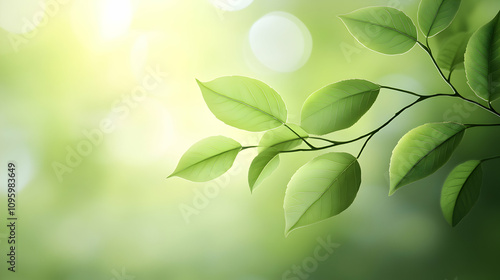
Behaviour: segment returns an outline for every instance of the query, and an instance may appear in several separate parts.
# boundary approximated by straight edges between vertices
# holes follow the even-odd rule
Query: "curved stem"
[[[491,127],[500,126],[500,124],[466,124],[467,128],[480,127]]]
[[[500,155],[492,157],[489,158],[483,159],[482,158],[481,162],[484,162],[492,160],[499,159],[500,157]]]
[[[306,151],[315,151],[330,148],[336,146],[347,144],[357,141],[361,139],[369,136],[358,155],[358,159],[364,148],[372,137],[382,129],[392,122],[398,116],[403,112],[416,104],[422,101],[436,96],[430,96],[422,96],[410,104],[404,107],[395,113],[393,117],[392,117],[382,125],[375,129],[370,132],[353,139],[345,141],[340,141],[326,140],[332,143],[331,145],[321,146],[323,147],[317,147],[309,149],[298,149],[292,150],[282,151],[279,153],[286,153]],[[324,140],[326,139],[318,138]],[[435,95],[438,96],[440,95]]]
[[[289,126],[285,123],[284,122],[284,126],[288,128],[291,131],[298,137],[308,146],[312,149],[314,149],[316,148],[312,145],[306,140],[296,132]]]
[[[253,148],[257,148],[259,146],[244,146],[240,149],[243,150],[249,149]]]
[[[317,137],[311,136],[308,138],[312,139],[325,141],[333,144],[337,144],[340,142],[332,140],[320,137]]]
[[[397,88],[388,86],[380,86],[380,88],[385,89],[389,89],[391,90],[403,92],[414,96],[420,97],[424,96],[411,91]]]
[[[397,88],[388,86],[381,86],[381,88],[383,88],[401,92],[420,97],[434,97],[443,96],[456,97],[480,107],[485,110],[497,116],[498,117],[500,117],[500,113],[498,112],[493,108],[492,107],[490,102],[490,107],[485,106],[480,103],[462,96],[463,95],[455,94],[444,94],[424,95],[418,94],[414,92],[407,90]]]
[[[427,52],[431,59],[434,65],[438,71],[440,75],[446,83],[450,86],[453,91],[454,95],[460,95],[456,89],[447,77],[446,77],[437,63],[427,42],[427,46],[423,44],[419,41],[417,41],[417,44],[426,52]]]
[[[358,160],[361,155],[364,149],[367,145],[370,140],[374,135],[375,134],[371,134],[364,143],[359,152],[356,158],[357,158]]]
[[[449,73],[447,77],[447,81],[451,83],[451,77],[454,69],[450,69]]]
[[[499,113],[493,106],[491,101],[488,102],[488,103],[490,110],[491,110],[496,113],[498,114]]]
[[[499,113],[493,109],[483,105],[478,102],[475,101],[464,97],[460,95],[450,95],[456,97],[457,97],[463,100],[476,105],[493,114],[497,116],[498,117],[500,117],[500,113]]]

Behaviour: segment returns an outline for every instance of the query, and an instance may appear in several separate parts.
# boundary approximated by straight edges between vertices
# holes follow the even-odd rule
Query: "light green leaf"
[[[466,127],[465,125],[449,122],[443,123],[428,123],[413,129],[401,138],[393,151],[390,163],[390,191],[389,195],[391,195],[399,188],[410,183],[421,179],[433,173],[446,163],[463,137]]]
[[[309,137],[307,133],[299,126],[294,124],[288,124],[288,126],[296,132],[300,136],[298,136],[285,126],[282,126],[272,130],[268,131],[263,135],[259,144],[259,149],[260,153],[255,157],[250,166],[248,178],[250,189],[252,191],[267,177],[279,166],[279,152],[282,151],[289,150],[301,144],[303,141],[300,137],[304,138],[304,139]]]
[[[286,235],[293,230],[324,220],[340,213],[351,205],[358,191],[361,181],[361,170],[357,159],[351,155],[346,153],[327,153],[315,158],[300,168],[292,177],[288,185],[287,190],[285,195],[284,206],[286,225]]]
[[[422,0],[419,6],[418,15],[418,22],[421,30],[423,34],[427,37],[432,37],[444,30],[449,26],[455,17],[460,6],[461,0]]]
[[[411,19],[401,11],[394,8],[386,7],[368,7],[343,15],[339,16],[342,20],[352,35],[362,44],[368,48],[381,53],[388,54],[401,54],[410,50],[417,43],[417,30]]]
[[[218,119],[231,126],[250,131],[263,131],[278,127],[286,122],[287,118],[287,112],[285,104],[278,93],[263,82],[250,78],[238,76],[230,76],[226,77],[221,77],[209,82],[203,83],[197,80],[205,101],[211,111]]]
[[[470,38],[465,55],[465,69],[469,85],[478,97],[490,102],[500,98],[500,11],[494,19],[477,30]]]
[[[267,131],[262,137],[259,143],[259,150],[262,151],[266,149],[271,147],[279,151],[289,150],[301,144],[303,141],[300,137],[304,138],[308,138],[309,136],[300,126],[293,124],[287,124],[290,128],[294,130],[299,136],[298,136],[288,128],[286,126],[282,126],[272,130]]]
[[[443,186],[441,196],[441,208],[445,218],[450,225],[454,226],[460,222],[465,215],[467,215],[478,199],[482,182],[482,176],[481,161],[477,160],[470,160],[455,167],[448,176]]]
[[[309,96],[302,107],[301,118],[301,126],[308,132],[312,134],[322,135],[350,127],[355,123],[368,111],[375,101],[380,90],[380,85],[364,80],[354,79],[342,81],[332,84],[320,89]]]
[[[169,177],[176,176],[197,182],[202,182],[211,180],[218,177],[226,172],[232,165],[237,155],[242,148],[242,145],[232,139],[222,136],[214,136],[202,140],[196,143],[186,151],[180,160],[175,170]]]
[[[452,72],[457,69],[461,66],[464,60],[464,55],[469,37],[467,33],[462,32],[457,34],[456,34],[447,40],[443,45],[439,52],[437,59],[438,65],[443,69]]]
[[[271,174],[278,166],[280,161],[279,156],[279,151],[270,147],[269,149],[265,150],[257,155],[252,162],[249,169],[248,177],[248,181],[251,192],[259,185],[261,184],[263,180]]]

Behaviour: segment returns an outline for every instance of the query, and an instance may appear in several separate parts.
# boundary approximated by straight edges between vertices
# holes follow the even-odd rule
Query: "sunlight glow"
[[[101,4],[100,17],[100,31],[102,38],[107,40],[114,39],[124,34],[128,31],[130,24],[132,20],[133,12],[132,4],[130,0],[106,0]]]

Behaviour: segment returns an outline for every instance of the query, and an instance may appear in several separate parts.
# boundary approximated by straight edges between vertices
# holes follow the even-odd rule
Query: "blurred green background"
[[[386,56],[365,49],[350,35],[337,16],[367,6],[391,6],[404,10],[415,22],[419,0],[336,1],[265,0],[49,0],[0,0],[0,180],[0,279],[100,280],[159,279],[185,280],[214,279],[247,280],[302,279],[499,279],[500,271],[500,187],[497,162],[487,163],[480,201],[456,228],[451,228],[442,216],[439,204],[440,189],[446,175],[457,163],[499,154],[500,132],[495,128],[472,128],[448,164],[435,174],[404,189],[389,198],[388,167],[392,148],[406,131],[425,122],[449,120],[471,123],[499,122],[494,117],[456,99],[433,99],[411,108],[373,138],[360,159],[364,179],[356,200],[348,210],[336,217],[292,233],[288,238],[284,238],[283,198],[287,182],[295,170],[318,153],[284,154],[279,169],[251,195],[247,183],[247,170],[255,151],[243,150],[230,172],[209,183],[192,183],[179,178],[166,179],[185,150],[199,140],[212,135],[227,135],[246,145],[258,144],[259,135],[226,126],[211,115],[194,80],[208,81],[223,75],[242,75],[260,79],[278,91],[287,104],[290,122],[299,123],[301,105],[310,93],[330,83],[349,78],[361,78],[422,93],[450,92],[426,55],[418,46],[403,56]],[[327,136],[332,139],[351,139],[380,125],[414,97],[384,90],[370,112],[352,128]],[[499,0],[464,0],[458,15],[449,29],[430,41],[435,50],[449,35],[459,31],[473,31],[491,19],[500,9]],[[7,271],[7,220],[6,173],[9,160],[17,163],[18,184],[17,273]],[[473,98],[462,69],[454,74],[453,81],[462,93]],[[313,259],[324,240],[337,244],[324,260]],[[357,154],[362,142],[337,149]],[[298,266],[303,274],[289,273]]]

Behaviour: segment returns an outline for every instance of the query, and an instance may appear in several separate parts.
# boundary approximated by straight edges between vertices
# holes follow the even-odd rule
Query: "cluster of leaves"
[[[221,136],[210,137],[195,144],[183,155],[176,169],[171,175],[198,182],[211,180],[221,175],[231,167],[238,153],[244,149],[257,148],[259,152],[250,165],[247,177],[251,192],[278,167],[281,153],[321,150],[366,139],[357,157],[347,153],[333,152],[322,154],[299,168],[288,183],[284,201],[286,232],[329,218],[340,213],[350,206],[355,198],[361,183],[361,170],[358,159],[369,140],[401,113],[415,104],[437,96],[455,97],[474,104],[499,117],[491,102],[500,98],[500,12],[495,18],[475,32],[470,38],[465,34],[456,34],[440,49],[438,59],[433,56],[428,40],[447,28],[453,20],[460,6],[460,0],[422,0],[418,14],[419,27],[425,38],[425,43],[419,42],[417,28],[410,18],[401,11],[391,7],[371,7],[358,10],[340,17],[353,36],[367,48],[385,54],[403,54],[418,45],[428,54],[442,78],[451,88],[452,94],[421,95],[407,90],[380,85],[361,79],[345,80],[328,85],[311,94],[303,104],[300,125],[287,123],[287,110],[284,102],[276,91],[261,81],[241,76],[221,77],[209,82],[198,82],[205,101],[211,111],[218,119],[231,126],[253,132],[265,131],[258,145],[244,147],[234,140]],[[449,122],[424,124],[412,130],[402,137],[393,151],[390,163],[390,195],[402,187],[432,174],[447,162],[469,128],[481,126],[500,126],[500,124],[464,124]],[[453,227],[468,213],[478,198],[482,180],[481,167],[485,161],[497,158],[493,157],[488,159],[468,161],[457,166],[446,179],[442,189],[441,206],[446,219]],[[348,141],[334,141],[320,136],[350,127],[358,121],[373,105],[382,89],[394,90],[413,95],[419,98],[400,110],[383,125],[366,134]],[[451,73],[464,63],[467,80],[471,88],[482,101],[476,101],[466,98],[458,92],[451,82]],[[312,140],[326,142],[324,146],[311,145]],[[303,143],[307,148],[296,148]]]

